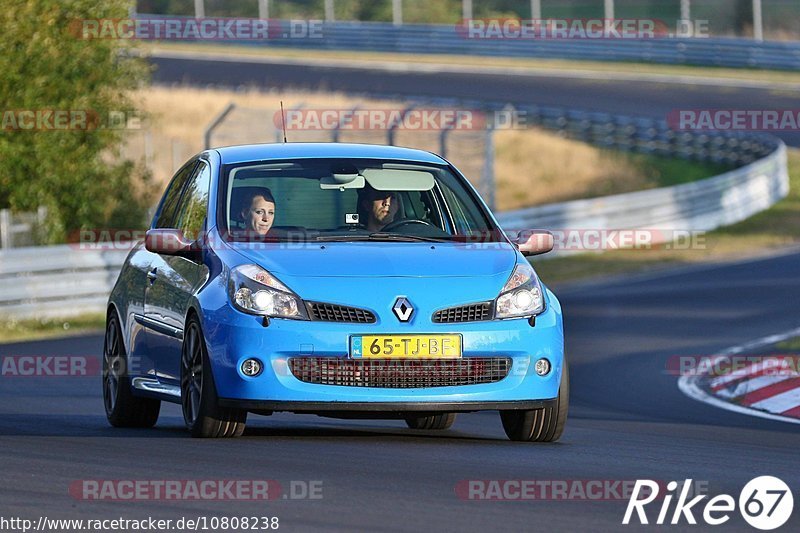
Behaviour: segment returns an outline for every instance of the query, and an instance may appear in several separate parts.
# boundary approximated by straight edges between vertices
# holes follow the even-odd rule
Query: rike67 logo
[[[703,521],[709,525],[720,525],[727,522],[737,507],[737,503],[732,495],[723,494],[712,497],[703,505],[699,505],[708,495],[702,494],[690,498],[691,479],[687,479],[681,487],[675,480],[668,483],[664,494],[659,494],[660,484],[651,480],[637,480],[630,498],[622,523],[628,525],[635,516],[641,524],[650,524],[644,507],[658,499],[662,500],[655,524],[661,525],[668,523],[674,525],[681,523],[685,519],[687,524],[697,524],[695,513],[701,514]],[[749,481],[740,492],[738,499],[738,509],[745,521],[753,527],[762,530],[773,530],[785,524],[791,516],[793,508],[793,497],[790,487],[780,479],[772,476],[760,476]],[[672,503],[675,495],[677,500],[672,510]]]

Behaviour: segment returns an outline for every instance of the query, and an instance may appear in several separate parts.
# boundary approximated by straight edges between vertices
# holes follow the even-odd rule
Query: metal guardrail
[[[324,24],[321,39],[279,39],[269,42],[267,46],[325,49],[388,51],[400,53],[455,54],[482,56],[577,59],[583,60],[622,61],[794,70],[800,68],[800,42],[776,42],[726,38],[664,38],[642,39],[551,39],[547,40],[525,39],[468,39],[458,32],[455,25],[412,25],[394,26],[389,23],[369,23],[338,22]]]
[[[69,245],[30,247],[0,251],[0,318],[49,317],[67,317],[92,312],[102,312],[107,304],[108,296],[129,250],[98,251],[94,250],[85,250]]]
[[[789,186],[785,144],[769,135],[719,132],[677,132],[669,129],[664,121],[577,111],[551,107],[517,107],[518,112],[524,111],[527,124],[536,124],[597,145],[622,150],[728,163],[740,167],[723,174],[695,182],[670,187],[542,206],[497,214],[503,229],[514,230],[533,228],[558,229],[651,229],[696,231],[712,229],[739,221],[769,207],[787,194]],[[127,254],[127,250],[111,251],[84,250],[70,245],[0,251],[0,317],[65,316],[89,312],[102,312],[118,272]],[[508,112],[508,106],[498,104],[487,109]]]
[[[652,232],[650,244],[659,244],[669,240],[672,231],[707,231],[738,222],[768,208],[787,195],[789,188],[785,145],[781,142],[779,147],[769,156],[732,171],[700,181],[669,187],[560,203],[501,213],[496,217],[504,229],[544,228],[554,230],[592,230],[607,231],[634,229],[661,230]],[[558,256],[558,251],[543,257],[547,258]]]
[[[529,106],[517,109],[525,112],[529,122],[596,145],[621,150],[734,165],[738,168],[710,178],[675,186],[546,205],[497,214],[498,221],[505,230],[537,228],[561,230],[616,230],[637,229],[660,230],[664,233],[654,232],[652,244],[659,244],[673,231],[707,231],[738,222],[770,207],[789,193],[789,184],[786,147],[781,140],[766,134],[708,131],[673,131],[664,120],[619,116],[563,109]],[[543,257],[548,258],[558,256],[557,252]]]
[[[226,41],[224,43],[269,47],[367,51],[415,54],[454,54],[476,56],[617,61],[789,70],[800,70],[800,41],[755,41],[751,39],[725,38],[688,38],[670,37],[642,39],[513,39],[469,38],[455,25],[405,24],[401,26],[379,22],[342,22],[323,22],[319,36],[299,38],[274,38],[262,41]],[[166,18],[162,15],[139,14],[138,18],[149,19]],[[289,21],[272,20],[271,23],[288,27]],[[173,19],[190,17],[167,17]]]
[[[737,166],[747,165],[776,151],[781,143],[777,138],[767,134],[737,131],[715,131],[675,130],[669,127],[665,120],[652,118],[617,115],[547,106],[526,105],[514,107],[504,103],[482,103],[488,113],[510,113],[529,126],[538,126],[558,132],[567,137],[605,148]],[[477,106],[468,102],[458,102],[461,107]]]

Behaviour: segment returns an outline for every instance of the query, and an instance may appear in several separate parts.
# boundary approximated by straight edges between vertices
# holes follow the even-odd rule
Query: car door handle
[[[156,281],[158,269],[154,267],[154,269],[148,272],[147,275],[148,280],[152,283]]]

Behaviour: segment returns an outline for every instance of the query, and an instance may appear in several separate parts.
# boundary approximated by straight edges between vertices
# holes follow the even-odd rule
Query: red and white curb
[[[727,410],[768,419],[800,424],[800,376],[795,369],[781,367],[781,357],[765,358],[726,375],[716,376],[702,374],[681,376],[678,382],[679,389],[688,396],[696,400]],[[761,338],[745,344],[729,348],[709,357],[707,368],[718,368],[722,360],[800,335],[800,327],[789,331]]]

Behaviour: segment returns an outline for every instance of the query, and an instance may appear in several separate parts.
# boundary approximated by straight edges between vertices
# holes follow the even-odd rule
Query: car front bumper
[[[553,405],[556,400],[501,401],[489,402],[383,402],[376,401],[368,402],[333,402],[250,400],[221,398],[218,403],[224,407],[244,409],[251,411],[274,412],[287,411],[297,413],[363,413],[366,417],[371,413],[396,413],[401,416],[409,412],[422,413],[453,412],[470,412],[486,410],[527,410],[543,408]]]
[[[547,401],[557,398],[564,361],[564,341],[560,306],[554,295],[548,291],[548,308],[536,318],[535,326],[530,326],[527,319],[517,319],[449,324],[428,323],[403,330],[405,334],[462,334],[463,358],[503,356],[512,359],[511,369],[504,379],[491,383],[413,388],[398,388],[315,384],[302,381],[293,375],[289,363],[290,358],[305,357],[349,358],[349,336],[363,334],[397,334],[398,324],[355,324],[272,319],[267,327],[263,327],[261,318],[242,314],[229,306],[223,306],[204,318],[204,326],[215,383],[221,405],[257,411],[284,411],[307,412],[332,411],[454,411],[532,409],[545,406]],[[260,375],[251,378],[241,373],[241,363],[248,358],[257,358],[265,365]],[[534,372],[534,362],[544,357],[551,363],[551,371],[543,377]]]

